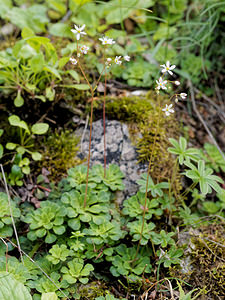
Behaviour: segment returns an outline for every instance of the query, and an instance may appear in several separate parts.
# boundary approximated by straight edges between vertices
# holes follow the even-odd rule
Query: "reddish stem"
[[[105,116],[105,110],[106,94],[106,84],[107,78],[107,74],[105,71],[105,83],[104,94],[103,109],[103,120],[104,136],[104,177],[106,177],[106,131]]]
[[[90,165],[91,149],[91,143],[92,131],[93,115],[93,105],[94,99],[93,90],[91,90],[91,109],[90,126],[89,143],[88,161],[87,171],[86,182],[85,194],[84,203],[84,207],[86,207],[87,195],[88,185],[88,181]]]

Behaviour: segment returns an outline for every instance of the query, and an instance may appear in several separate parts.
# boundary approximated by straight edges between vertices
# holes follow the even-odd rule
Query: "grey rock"
[[[125,189],[123,192],[118,192],[116,200],[118,204],[121,204],[125,198],[130,196],[136,193],[138,189],[137,181],[142,173],[147,171],[147,165],[138,164],[138,154],[135,147],[132,143],[129,137],[129,133],[128,126],[118,121],[112,120],[106,120],[106,145],[107,161],[107,165],[112,164],[117,164],[125,175],[124,179]],[[92,133],[91,156],[91,160],[90,162],[91,166],[95,164],[104,164],[104,141],[103,132],[104,132],[102,119],[97,121],[93,123]],[[80,127],[75,133],[81,137],[80,151],[77,156],[83,159],[88,156],[89,140],[89,129],[88,127],[84,133],[84,127]]]

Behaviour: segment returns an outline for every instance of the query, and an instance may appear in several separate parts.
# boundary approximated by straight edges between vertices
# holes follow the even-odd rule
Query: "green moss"
[[[149,92],[146,96],[142,97],[133,96],[129,97],[107,97],[106,102],[106,114],[109,119],[116,119],[128,123],[132,140],[136,146],[139,153],[139,161],[142,162],[149,161],[153,147],[155,133],[157,132],[156,142],[153,155],[151,172],[152,170],[153,178],[159,180],[171,178],[174,164],[174,160],[167,150],[170,145],[168,140],[170,136],[176,138],[179,136],[179,125],[174,115],[167,117],[161,112],[162,107],[168,102],[168,98],[160,97],[160,107],[158,106],[155,93]],[[99,108],[99,113],[102,106],[102,97],[99,101],[95,101],[95,113]],[[157,129],[157,124],[159,121],[159,129]],[[176,180],[178,185],[179,180]]]
[[[185,290],[189,289],[197,289],[202,291],[202,298],[198,299],[212,300],[210,299],[222,299],[225,294],[225,224],[223,221],[222,224],[214,223],[209,225],[205,225],[198,228],[198,233],[191,238],[190,261],[189,272],[184,274],[177,268],[170,268],[170,275],[173,277],[178,278],[182,281],[188,283],[183,285]]]
[[[101,281],[94,281],[90,283],[85,285],[86,286],[82,285],[79,287],[78,294],[80,295],[80,299],[83,300],[93,300],[98,297],[103,296],[105,296],[109,292],[105,284],[100,282]]]
[[[76,156],[79,149],[78,144],[80,139],[69,130],[62,131],[56,131],[45,138],[42,144],[42,148],[41,152],[43,157],[39,164],[39,168],[46,168],[50,173],[49,178],[53,180],[59,180],[62,176],[66,174],[67,170],[72,167],[83,162],[79,159]]]
[[[215,299],[223,299],[219,297],[225,296],[225,229],[225,223],[221,224],[214,224],[207,226],[205,226],[200,229],[201,231],[199,238],[193,238],[192,241],[195,246],[195,251],[194,249],[191,254],[193,270],[191,277],[193,281],[192,284],[195,287],[205,288],[205,292],[211,299],[215,296]]]

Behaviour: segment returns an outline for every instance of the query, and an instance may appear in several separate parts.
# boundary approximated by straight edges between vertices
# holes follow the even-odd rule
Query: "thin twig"
[[[224,160],[225,162],[225,156],[223,152],[216,141],[208,127],[198,110],[196,105],[194,93],[194,89],[191,81],[189,79],[188,84],[190,88],[191,98],[193,108],[197,116],[203,125],[208,134],[211,139],[213,143],[217,148]]]
[[[5,176],[4,170],[2,164],[0,164],[1,170],[3,177],[5,188],[7,194],[8,200],[10,211],[11,218],[13,226],[14,232],[15,234],[18,247],[18,251],[19,250],[22,263],[24,264],[24,263],[21,250],[20,245],[20,244],[16,228],[13,216],[12,206],[11,205],[11,199],[8,188],[7,182]]]
[[[61,289],[48,275],[32,258],[21,249],[20,251],[33,263],[38,267],[41,271],[54,285],[66,298],[66,299],[70,300],[69,299],[66,295]],[[14,247],[19,247],[11,241],[12,240],[7,239]]]

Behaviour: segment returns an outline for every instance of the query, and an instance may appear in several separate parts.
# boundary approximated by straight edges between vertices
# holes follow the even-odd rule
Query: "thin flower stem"
[[[107,74],[105,70],[105,78],[104,93],[103,110],[103,126],[104,134],[103,132],[104,136],[104,178],[106,178],[106,132],[105,128],[106,130],[105,119],[105,109],[106,93],[106,88]],[[105,48],[104,46],[103,59],[103,63],[105,67]],[[99,77],[100,79],[101,75],[101,73]],[[103,70],[105,69],[104,67]]]
[[[91,109],[90,126],[89,142],[88,159],[87,171],[86,180],[86,184],[84,200],[84,207],[86,207],[87,197],[88,185],[88,181],[90,166],[91,148],[91,142],[92,132],[93,114],[93,109],[94,95],[94,91],[88,79],[87,78],[85,73],[79,61],[78,54],[79,49],[78,40],[77,41],[77,59],[78,65],[89,87],[91,92]]]
[[[104,67],[101,73],[100,74],[100,75],[93,89],[93,91],[95,91],[102,76],[105,70],[105,64]]]
[[[93,93],[93,89],[88,79],[87,78],[85,73],[79,61],[79,59],[77,59],[78,65],[87,83],[91,91],[91,93]]]
[[[87,172],[86,179],[85,198],[84,196],[84,207],[86,207],[87,196],[88,186],[88,181],[90,165],[91,149],[91,143],[92,131],[93,115],[93,107],[94,97],[93,90],[91,90],[91,111],[90,122],[90,126],[89,143],[88,160]]]
[[[107,78],[107,74],[105,71],[105,81],[104,94],[103,109],[103,120],[104,136],[104,179],[106,176],[106,131],[105,116],[105,110],[106,94],[106,86]]]
[[[144,209],[142,219],[142,225],[141,230],[140,237],[137,248],[135,256],[133,260],[134,261],[135,261],[138,254],[141,242],[143,235],[145,220],[145,216],[147,208],[147,202],[148,186],[150,174],[151,167],[154,150],[155,150],[156,140],[158,134],[160,117],[161,110],[159,110],[159,115],[157,121],[156,131],[155,132],[153,144],[151,153],[148,167],[147,176],[146,186],[145,193],[145,198]],[[160,109],[160,102],[159,97],[157,94],[157,100],[158,106]],[[154,244],[152,243],[153,251],[155,256],[155,253]]]

